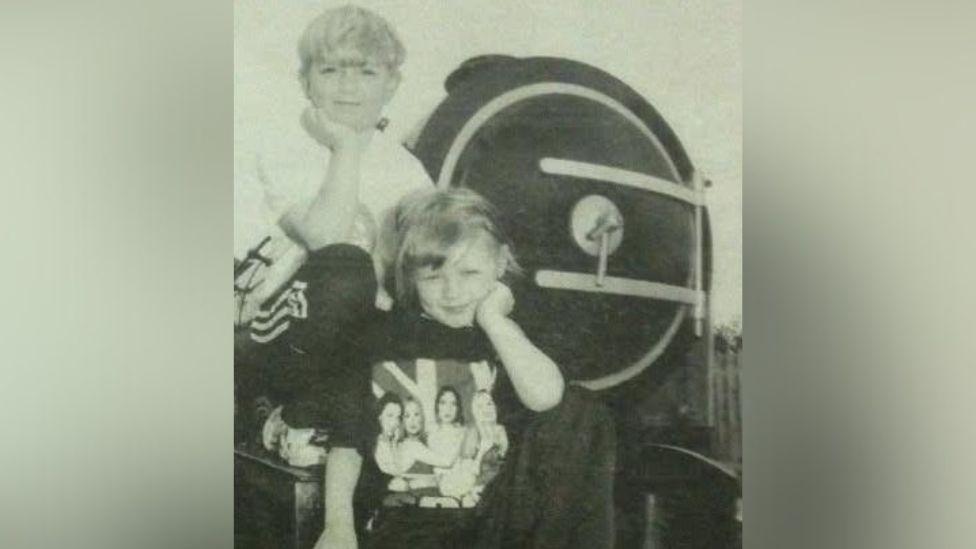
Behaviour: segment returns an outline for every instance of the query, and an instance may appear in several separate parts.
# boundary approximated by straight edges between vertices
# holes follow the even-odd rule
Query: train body
[[[481,193],[498,207],[524,273],[518,284],[518,318],[535,343],[558,362],[570,381],[600,392],[617,417],[619,449],[618,547],[646,544],[644,497],[653,486],[686,499],[693,506],[712,506],[715,524],[689,523],[684,531],[710,529],[722,536],[681,546],[730,547],[728,512],[738,486],[737,478],[699,458],[712,453],[711,404],[712,324],[708,316],[711,252],[704,179],[695,169],[673,130],[646,100],[617,78],[595,67],[567,59],[482,56],[466,61],[445,80],[447,95],[407,144],[439,187],[464,186]],[[284,482],[282,517],[308,517],[304,529],[316,529],[322,503],[310,500],[302,508],[289,497],[308,478],[281,466],[269,469],[266,483],[238,479],[244,493],[255,499],[272,497],[273,487]],[[253,457],[240,455],[238,470],[256,474]],[[295,546],[303,546],[310,534],[294,531]],[[629,534],[627,513],[636,518]]]
[[[566,59],[483,56],[467,61],[445,81],[448,95],[427,120],[411,146],[439,187],[459,185],[476,189],[499,207],[515,244],[526,277],[519,307],[536,341],[561,364],[571,379],[592,389],[612,392],[643,376],[662,381],[695,341],[708,339],[707,303],[711,261],[703,182],[669,125],[649,103],[621,81],[594,67]]]

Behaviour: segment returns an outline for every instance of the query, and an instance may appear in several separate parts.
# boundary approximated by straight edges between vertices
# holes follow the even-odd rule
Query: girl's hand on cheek
[[[482,300],[479,304],[476,310],[476,321],[483,329],[489,324],[505,318],[510,314],[514,307],[515,302],[514,297],[509,287],[501,282],[497,282],[495,286]]]

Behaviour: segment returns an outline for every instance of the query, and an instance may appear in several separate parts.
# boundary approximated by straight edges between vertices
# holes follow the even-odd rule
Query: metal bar
[[[437,179],[437,187],[444,188],[450,186],[454,172],[461,155],[475,135],[494,115],[521,101],[548,95],[566,95],[584,98],[601,104],[615,112],[630,122],[660,151],[666,151],[655,134],[648,128],[640,118],[624,105],[610,97],[589,87],[561,82],[543,82],[512,89],[491,100],[472,115],[457,134],[441,165],[441,169]],[[680,178],[671,158],[665,153],[664,159],[675,178]]]
[[[539,165],[542,172],[552,175],[559,175],[603,181],[648,191],[666,196],[700,207],[703,203],[701,194],[693,190],[671,181],[642,173],[604,165],[558,158],[545,157],[540,159]]]
[[[622,295],[676,302],[693,305],[703,298],[700,293],[688,288],[647,281],[613,277],[604,277],[601,285],[597,285],[593,273],[581,273],[546,270],[539,270],[535,276],[535,281],[540,287],[558,289]]]
[[[608,249],[609,245],[609,233],[603,232],[600,236],[600,254],[598,259],[598,263],[596,283],[597,286],[603,286],[606,277],[607,261],[609,253]]]
[[[701,337],[703,330],[703,323],[705,316],[705,295],[703,291],[704,247],[703,236],[703,200],[701,200],[694,206],[695,235],[694,264],[694,290],[700,295],[700,299],[694,304],[692,315],[694,327],[694,333],[697,337]],[[701,199],[703,199],[703,185],[700,175],[696,170],[692,177],[692,183],[695,194]]]

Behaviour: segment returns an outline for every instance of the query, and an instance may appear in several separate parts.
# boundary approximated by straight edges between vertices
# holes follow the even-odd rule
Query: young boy
[[[425,192],[402,203],[397,222],[397,251],[395,269],[397,300],[395,310],[367,328],[360,338],[360,352],[371,366],[362,376],[371,413],[359,415],[369,421],[340,430],[348,440],[359,438],[366,465],[363,486],[379,487],[378,510],[361,542],[368,548],[513,547],[611,547],[612,538],[612,478],[614,458],[614,435],[610,416],[578,387],[567,387],[558,366],[526,336],[512,316],[516,299],[501,279],[518,270],[511,247],[490,204],[471,190],[454,189]],[[431,451],[425,442],[384,435],[382,402],[415,402],[431,416],[445,387],[456,395],[466,433],[450,451]],[[353,461],[339,474],[326,469],[326,529],[316,548],[355,546],[350,503],[358,469]],[[436,467],[434,475],[412,477],[417,462]],[[427,436],[443,427],[428,420]]]
[[[382,111],[398,87],[405,51],[390,24],[374,13],[351,5],[326,11],[309,24],[299,42],[299,80],[309,104],[287,135],[269,138],[253,169],[263,191],[266,226],[259,223],[249,226],[253,244],[235,265],[235,294],[237,298],[235,354],[241,397],[269,396],[273,402],[286,404],[281,418],[290,426],[304,428],[300,406],[294,406],[311,387],[328,387],[326,398],[343,397],[342,333],[368,316],[383,296],[377,285],[383,274],[384,232],[396,201],[412,191],[433,186],[419,161],[383,131]]]

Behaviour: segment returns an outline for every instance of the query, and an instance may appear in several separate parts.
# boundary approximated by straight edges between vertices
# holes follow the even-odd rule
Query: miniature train
[[[711,528],[723,538],[697,539],[700,547],[734,546],[727,519],[738,489],[738,481],[685,448],[648,444],[639,420],[627,417],[635,400],[650,395],[689,367],[708,372],[711,325],[708,316],[711,250],[704,180],[661,115],[632,88],[600,69],[565,58],[482,56],[464,62],[444,83],[448,94],[407,144],[438,186],[469,186],[498,206],[524,272],[518,301],[519,319],[536,344],[560,364],[569,380],[604,394],[619,418],[621,490],[618,505],[625,512],[651,486],[698,496],[714,507]],[[239,454],[234,461],[240,475],[262,476],[261,482],[239,477],[244,497],[284,500],[281,516],[291,523],[275,531],[274,540],[290,539],[295,547],[311,546],[321,524],[321,495],[307,473]],[[642,532],[618,535],[618,547],[647,542]],[[705,390],[691,406],[707,409],[709,396]],[[689,365],[688,356],[697,350],[699,361]],[[691,449],[708,453],[707,443]]]

